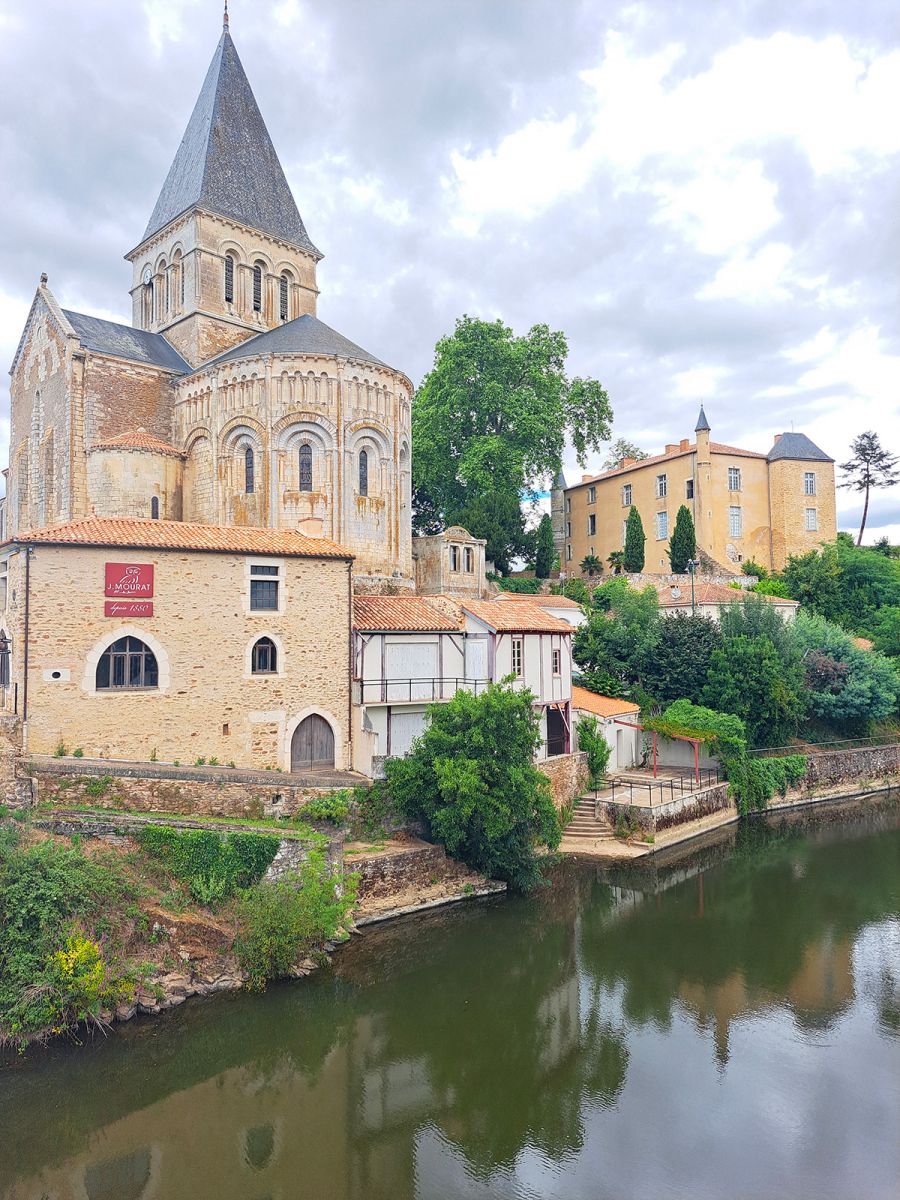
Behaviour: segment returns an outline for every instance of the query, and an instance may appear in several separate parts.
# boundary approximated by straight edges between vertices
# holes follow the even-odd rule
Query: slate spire
[[[229,31],[226,3],[221,36],[184,135],[159,196],[142,240],[146,240],[183,212],[197,205],[300,247],[321,258],[321,254],[310,241]]]
[[[695,432],[704,431],[710,432],[711,428],[706,416],[703,405],[701,403],[701,408],[695,428]]]

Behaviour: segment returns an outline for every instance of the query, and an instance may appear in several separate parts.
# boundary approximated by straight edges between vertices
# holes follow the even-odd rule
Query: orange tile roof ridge
[[[150,433],[143,426],[117,436],[95,442],[89,449],[94,450],[117,449],[129,449],[144,450],[179,457],[185,457],[184,451]]]
[[[557,632],[572,633],[572,627],[569,623],[546,612],[540,606],[525,603],[503,604],[494,600],[476,601],[461,599],[460,604],[463,610],[499,632]]]
[[[293,530],[238,526],[209,525],[139,518],[91,517],[20,533],[9,539],[14,543],[95,546],[149,549],[210,551],[294,557],[353,559],[351,551],[325,538],[314,538]]]
[[[578,602],[564,595],[519,593],[502,591],[495,598],[498,602],[513,601],[523,603],[532,603],[544,608],[558,607],[563,608],[580,608],[581,606]]]
[[[461,626],[461,616],[454,620],[437,605],[430,603],[428,598],[417,596],[396,596],[356,595],[353,601],[353,624],[356,629],[367,630],[438,632],[447,631],[458,631]]]
[[[640,712],[640,706],[633,702],[592,692],[588,689],[572,684],[572,707],[601,716],[613,716],[628,713],[635,714]]]

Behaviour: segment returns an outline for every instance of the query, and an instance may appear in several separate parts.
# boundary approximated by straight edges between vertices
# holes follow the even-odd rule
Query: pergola
[[[692,744],[694,753],[694,767],[696,783],[700,783],[701,779],[699,763],[700,747],[705,739],[695,738],[686,735],[668,734],[666,736],[674,740],[682,740]],[[657,752],[657,733],[656,729],[651,729],[652,743],[653,773],[654,779],[658,775]],[[632,722],[618,718],[614,718],[614,723],[643,731],[645,731],[644,725],[638,722]]]

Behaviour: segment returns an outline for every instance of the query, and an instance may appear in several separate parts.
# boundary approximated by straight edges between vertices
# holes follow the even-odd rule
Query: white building
[[[718,583],[698,581],[694,585],[693,602],[690,582],[683,583],[662,583],[657,586],[660,614],[664,616],[682,612],[690,616],[693,610],[697,615],[709,617],[717,622],[720,618],[723,607],[746,600],[748,595],[756,596],[764,602],[771,604],[785,623],[792,621],[800,604],[791,599],[757,593],[749,593],[745,590]]]
[[[640,719],[639,705],[626,700],[600,695],[575,685],[572,689],[572,707],[576,726],[587,717],[597,718],[598,725],[611,749],[608,767],[609,772],[633,768],[641,763],[643,752],[643,737],[641,729],[637,727]]]

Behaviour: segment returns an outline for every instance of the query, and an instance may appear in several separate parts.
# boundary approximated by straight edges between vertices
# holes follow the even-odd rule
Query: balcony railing
[[[489,685],[489,679],[470,679],[454,677],[439,677],[435,678],[381,679],[354,680],[354,699],[357,704],[432,702],[450,699],[461,689],[476,695],[482,693]]]

